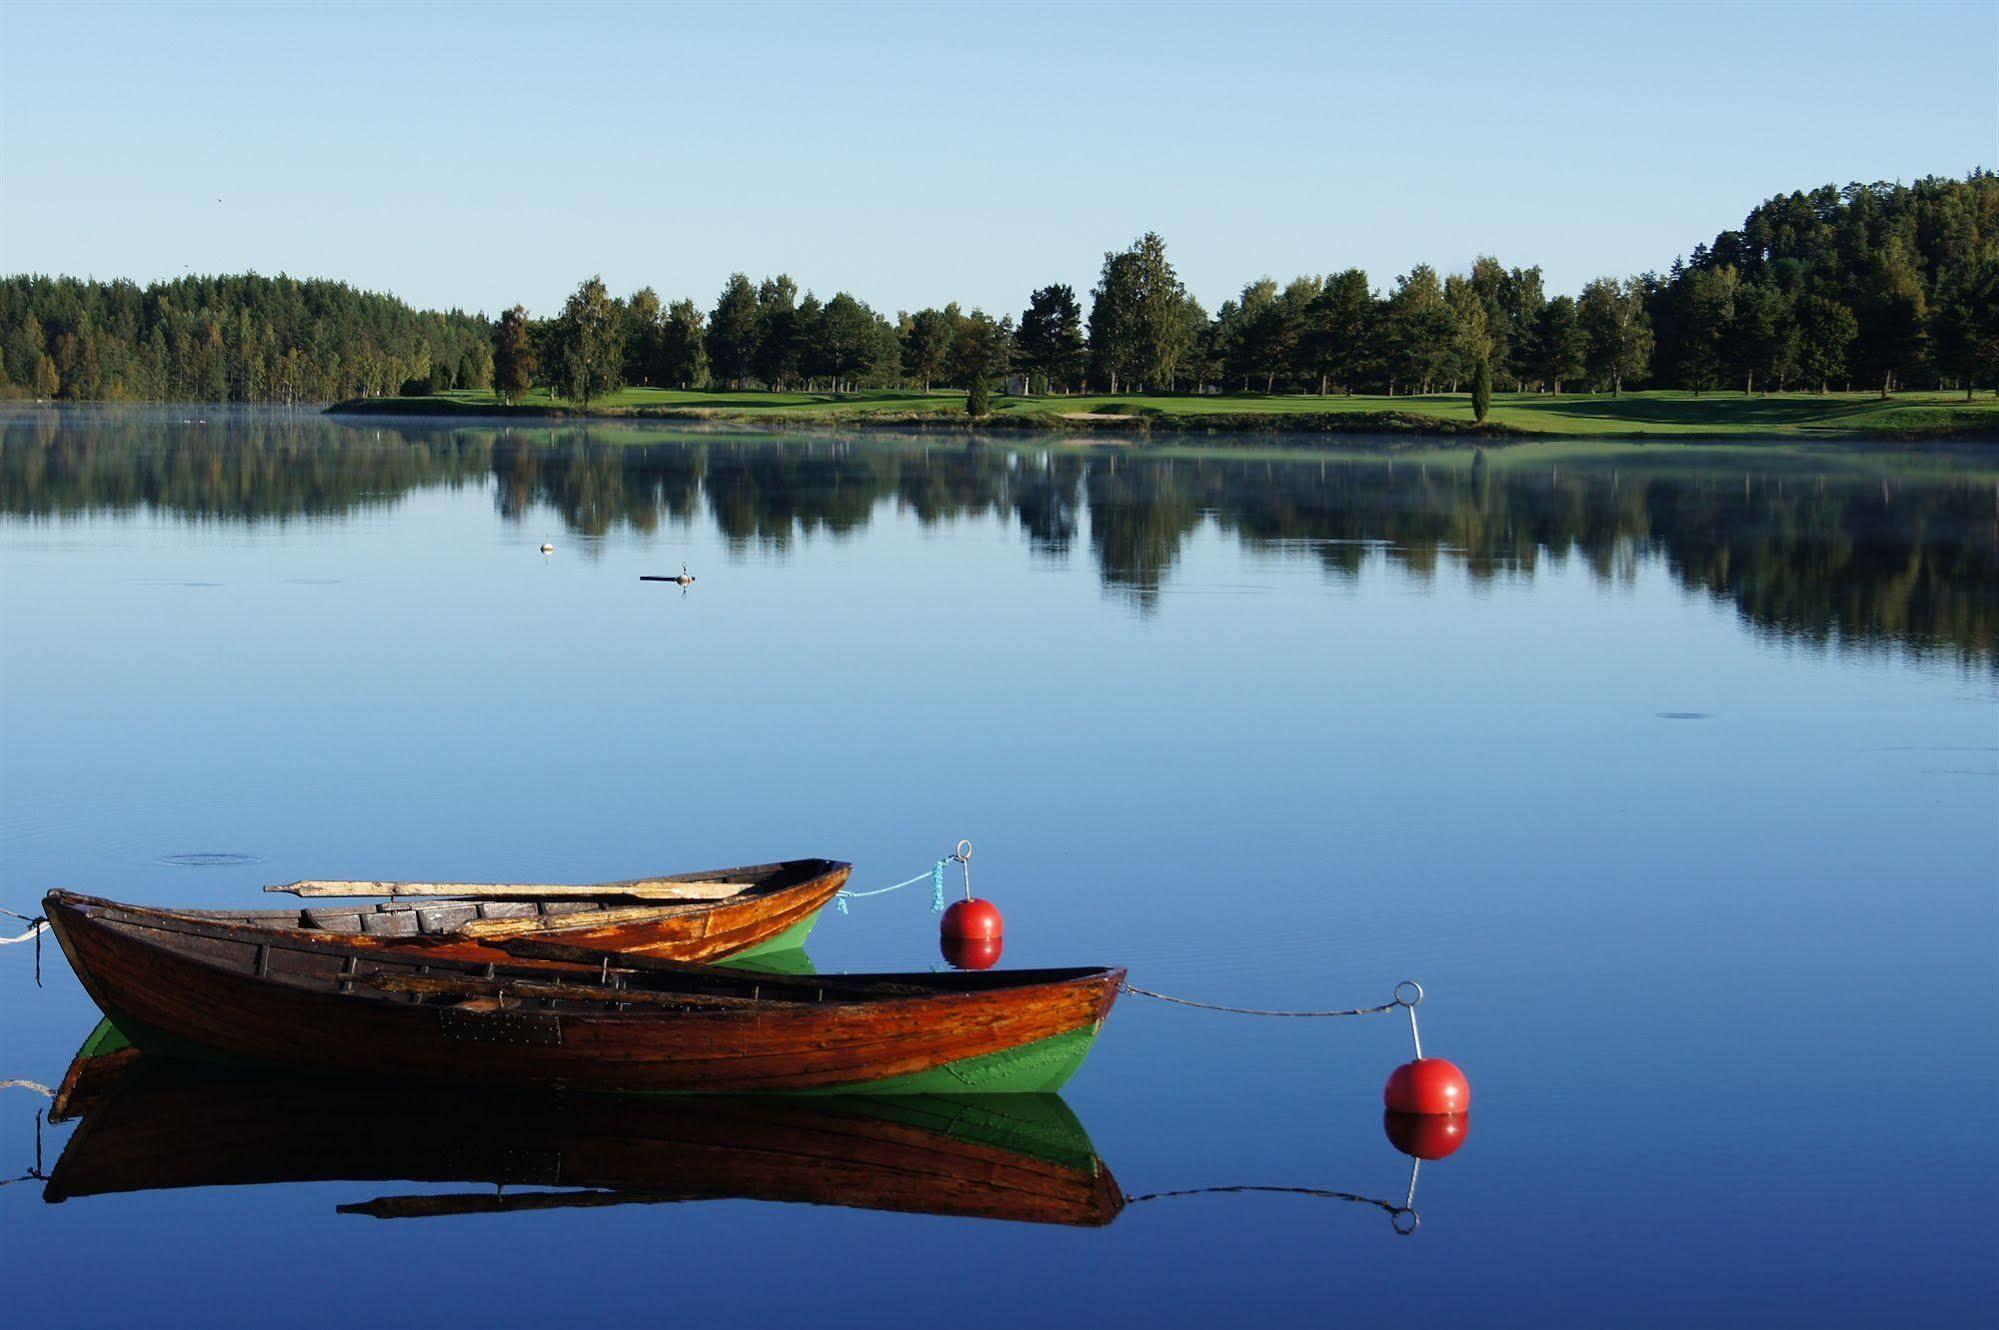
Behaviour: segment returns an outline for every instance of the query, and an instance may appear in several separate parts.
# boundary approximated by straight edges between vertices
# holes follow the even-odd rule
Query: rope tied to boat
[[[1219,1012],[1264,1017],[1295,1018],[1324,1018],[1363,1016],[1393,1012],[1399,1008],[1407,1008],[1417,1059],[1423,1057],[1416,1010],[1426,996],[1420,982],[1405,980],[1398,983],[1389,1002],[1371,1007],[1323,1010],[1285,1010],[1259,1009],[1203,1002],[1170,995],[1139,987],[1125,981],[1120,991],[1177,1005]],[[1413,995],[1405,995],[1404,989],[1411,990]]]
[[[835,903],[840,914],[849,914],[849,900],[862,899],[887,894],[927,880],[933,885],[932,913],[940,913],[945,909],[944,886],[944,874],[948,865],[954,862],[964,865],[966,892],[970,895],[969,865],[971,853],[971,842],[962,839],[953,854],[939,860],[927,871],[898,883],[874,890],[858,892],[843,889],[836,894]]]
[[[0,914],[25,922],[30,926],[24,933],[10,937],[0,937],[0,945],[5,945],[33,941],[35,949],[35,980],[37,987],[42,987],[41,958],[41,935],[50,928],[45,916],[27,916],[10,910],[0,909]]]

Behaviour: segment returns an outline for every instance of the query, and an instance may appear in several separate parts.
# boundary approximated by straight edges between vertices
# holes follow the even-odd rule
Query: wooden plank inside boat
[[[391,897],[536,898],[622,896],[653,900],[709,901],[730,899],[752,888],[752,882],[646,879],[576,885],[308,879],[285,884],[266,884],[266,893],[286,893],[311,898],[385,896]]]

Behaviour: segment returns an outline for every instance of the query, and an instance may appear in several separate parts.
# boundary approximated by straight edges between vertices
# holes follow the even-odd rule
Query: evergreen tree
[[[1939,289],[1932,311],[1931,343],[1938,366],[1947,375],[1958,379],[1969,401],[1980,382],[1999,390],[1999,255],[1954,274]]]
[[[1471,393],[1475,421],[1482,423],[1486,420],[1490,409],[1492,393],[1492,373],[1489,359],[1482,359],[1474,366]]]
[[[754,372],[760,328],[756,292],[746,275],[739,272],[729,278],[708,320],[707,351],[712,373],[730,387],[740,389]]]
[[[782,390],[798,373],[801,348],[801,333],[796,305],[797,286],[791,277],[782,275],[762,281],[757,292],[758,337],[752,365],[755,373],[771,390]]]
[[[1762,281],[1750,281],[1738,289],[1733,318],[1725,335],[1726,350],[1736,373],[1743,378],[1745,395],[1753,395],[1758,377],[1762,376],[1766,393],[1774,379],[1780,387],[1795,369],[1797,334],[1789,302],[1774,286]]]
[[[1448,367],[1455,348],[1456,317],[1444,297],[1442,284],[1433,268],[1420,263],[1401,278],[1383,310],[1384,370],[1390,397],[1399,383],[1408,391],[1429,392]]]
[[[1080,307],[1071,286],[1055,284],[1035,291],[1019,323],[1016,344],[1021,369],[1032,379],[1039,378],[1047,389],[1067,392],[1076,385],[1086,367],[1087,351],[1082,332]]]
[[[1819,385],[1818,390],[1823,395],[1833,380],[1845,381],[1848,374],[1848,350],[1858,335],[1858,325],[1851,310],[1839,301],[1818,295],[1806,295],[1799,304],[1799,359],[1802,372]]]
[[[661,379],[665,384],[684,389],[696,389],[705,385],[709,375],[703,314],[691,299],[681,299],[669,307],[663,326],[660,365]]]
[[[1374,348],[1375,301],[1365,271],[1350,268],[1326,280],[1317,300],[1307,312],[1305,339],[1312,366],[1319,377],[1321,395],[1335,383],[1351,396],[1355,382],[1370,374]]]

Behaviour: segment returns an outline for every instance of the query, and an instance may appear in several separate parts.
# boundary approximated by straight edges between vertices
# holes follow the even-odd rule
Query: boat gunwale
[[[1107,978],[1119,989],[1125,971],[1120,967],[1089,966],[935,974],[898,972],[786,976],[650,958],[644,968],[619,968],[616,952],[605,952],[609,974],[646,980],[636,991],[684,993],[697,1005],[703,992],[671,986],[674,977],[718,983],[726,995],[742,989],[819,989],[825,994],[812,1003],[761,1002],[751,1008],[719,1004],[705,1009],[597,1010],[596,1005],[620,1003],[619,989],[578,987],[574,997],[560,1000],[592,1004],[591,1010],[567,1011],[523,1006],[521,1014],[619,1021],[738,1019],[751,1012],[766,1016],[798,1010],[854,1012],[918,1002],[1027,994],[1038,989],[1062,989]],[[182,962],[236,980],[245,980],[305,996],[368,1003],[390,1010],[435,1011],[449,1008],[411,1003],[388,991],[342,991],[337,974],[323,987],[290,983],[272,976],[245,973],[197,953],[130,932],[134,928],[269,947],[275,950],[347,958],[358,954],[354,947],[309,938],[272,938],[273,929],[190,918],[173,911],[124,903],[58,890],[47,895],[43,907],[68,955],[57,907],[68,907],[103,928],[121,933],[127,944],[167,953]],[[446,968],[502,986],[509,978],[531,981],[553,975],[594,977],[604,970],[519,958],[503,963],[446,957],[420,960],[416,950],[368,952],[369,965],[418,969]],[[919,983],[955,980],[916,993],[848,993],[841,989],[891,983]]]

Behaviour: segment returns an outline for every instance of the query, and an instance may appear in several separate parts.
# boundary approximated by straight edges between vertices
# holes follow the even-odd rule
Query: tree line
[[[87,401],[193,401],[295,404],[457,387],[484,388],[491,385],[491,341],[486,319],[461,312],[419,312],[390,296],[364,292],[340,282],[251,275],[185,278],[150,284],[25,275],[0,278],[0,396]]]
[[[710,307],[643,289],[619,299],[593,276],[550,318],[516,306],[492,321],[460,312],[429,313],[339,283],[263,277],[191,278],[148,286],[29,276],[0,279],[0,396],[71,399],[293,402],[490,387],[512,401],[538,388],[587,404],[628,385],[686,389],[845,392],[874,388],[963,388],[978,403],[1003,378],[1034,392],[1439,393],[1471,389],[1481,409],[1492,392],[1617,392],[1636,387],[1762,390],[1999,386],[1999,176],[1979,169],[1964,178],[1823,188],[1774,197],[1662,274],[1595,278],[1574,295],[1547,293],[1542,271],[1480,256],[1461,274],[1419,263],[1383,287],[1359,268],[1250,282],[1211,314],[1184,286],[1156,232],[1105,255],[1096,286],[1083,294],[1060,282],[1033,291],[1019,317],[951,304],[888,316],[846,291],[823,301],[788,276],[732,275]]]

